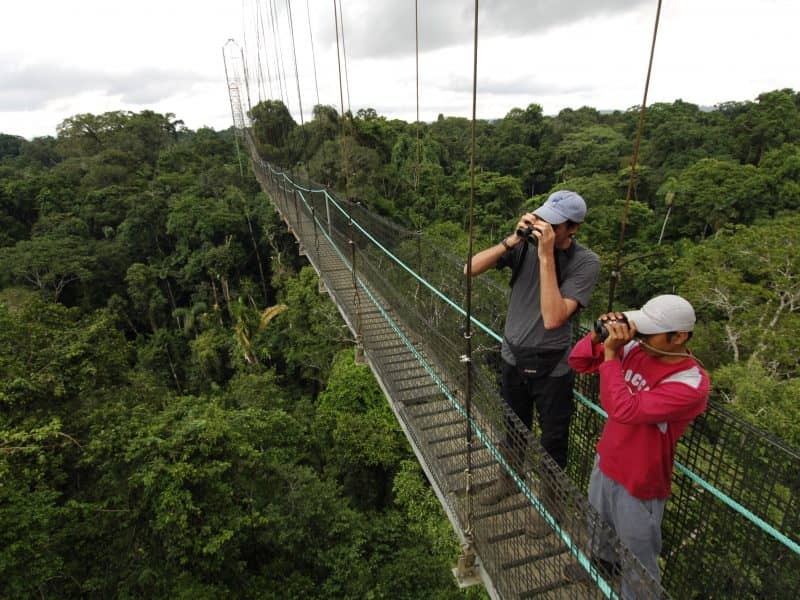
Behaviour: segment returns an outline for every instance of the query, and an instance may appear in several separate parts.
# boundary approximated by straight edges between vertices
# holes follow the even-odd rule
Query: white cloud
[[[296,119],[300,118],[286,0],[158,0],[143,0],[124,4],[102,0],[83,0],[79,3],[50,0],[29,0],[6,5],[0,27],[0,131],[28,136],[54,134],[57,123],[76,113],[147,109],[174,113],[192,129],[205,125],[223,129],[231,123],[221,48],[232,37],[247,50],[252,103],[266,97],[285,98]],[[481,5],[478,76],[478,117],[503,117],[512,107],[540,103],[547,114],[587,105],[602,109],[626,109],[641,102],[657,2],[641,0],[485,0]],[[730,100],[751,100],[761,92],[784,87],[800,89],[800,62],[795,28],[800,19],[800,4],[793,0],[672,0],[664,2],[649,97],[649,102],[682,100],[707,105]],[[414,3],[383,0],[349,0],[342,5],[347,52],[345,106],[373,108],[391,118],[415,119]],[[471,116],[473,4],[459,0],[420,1],[420,116],[429,121],[439,114]],[[299,83],[306,120],[316,99],[339,108],[339,82],[332,3],[328,0],[308,0],[310,19],[304,2],[292,2]],[[318,76],[315,83],[310,45],[309,20],[313,32]],[[267,8],[277,6],[275,31]],[[265,29],[256,31],[258,6]],[[262,79],[257,78],[260,48]]]

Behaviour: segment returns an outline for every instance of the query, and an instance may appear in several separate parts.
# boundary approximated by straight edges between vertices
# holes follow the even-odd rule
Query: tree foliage
[[[270,598],[461,597],[448,571],[457,551],[456,540],[431,492],[370,372],[352,361],[352,339],[331,301],[320,294],[315,273],[300,263],[291,240],[260,194],[255,180],[239,170],[232,132],[187,131],[173,117],[148,112],[74,116],[59,126],[57,139],[27,141],[1,137],[0,175],[0,253],[0,577],[3,597],[217,597]],[[390,153],[396,139],[384,135],[396,126],[366,110],[354,119],[352,161],[363,173],[351,181],[353,192],[369,201],[389,185],[371,174]],[[301,156],[296,129],[279,103],[254,109],[260,131],[276,136],[276,156]],[[402,469],[405,477],[416,477],[424,510],[397,501],[394,481]],[[318,106],[319,149],[335,143],[336,113]],[[410,538],[407,527],[416,522],[441,524]]]
[[[172,114],[116,112],[75,115],[58,126],[57,135],[29,141],[0,134],[0,571],[4,597],[446,598],[480,597],[481,590],[457,591],[448,570],[457,553],[454,536],[371,374],[352,360],[352,336],[256,184],[240,167],[233,131],[187,130]],[[723,103],[710,111],[681,100],[649,106],[631,203],[625,204],[638,110],[602,112],[588,106],[547,117],[538,104],[513,109],[502,119],[475,123],[476,155],[472,157],[472,122],[442,115],[432,123],[403,123],[368,109],[340,116],[332,106],[316,106],[311,120],[299,126],[281,101],[267,100],[252,107],[252,130],[262,156],[435,240],[438,251],[428,273],[458,270],[467,248],[468,201],[474,197],[477,244],[495,243],[554,189],[573,188],[586,198],[590,209],[578,238],[602,257],[603,275],[588,313],[604,311],[610,270],[619,257],[623,266],[614,308],[629,308],[658,293],[680,292],[695,304],[699,318],[692,344],[714,381],[714,395],[739,414],[797,446],[800,441],[796,396],[798,392],[800,144],[800,94],[776,89],[751,101]],[[622,220],[626,219],[623,255],[616,257]]]

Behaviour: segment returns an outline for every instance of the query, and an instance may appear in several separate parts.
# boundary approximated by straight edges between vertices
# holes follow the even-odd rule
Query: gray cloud
[[[102,92],[110,96],[119,96],[123,103],[135,105],[151,104],[168,98],[179,92],[190,90],[193,86],[209,81],[209,77],[185,71],[150,68],[137,69],[126,73],[115,73],[49,64],[35,64],[14,68],[15,61],[4,58],[0,63],[0,111],[31,111],[43,109],[48,103],[73,97],[86,92]]]
[[[640,5],[648,3],[648,0],[498,0],[485,2],[480,8],[479,31],[480,36],[514,36],[544,31],[556,26],[589,18],[625,13]],[[344,6],[345,42],[349,58],[380,57],[395,57],[414,53],[415,33],[414,11],[405,3],[371,1]],[[473,38],[473,4],[460,0],[437,0],[430,3],[420,3],[420,50],[429,51],[464,43],[471,43]],[[333,33],[329,28],[322,43],[335,44]]]
[[[524,95],[537,97],[544,96],[584,93],[591,90],[591,87],[583,85],[569,85],[539,80],[526,76],[507,78],[489,76],[479,81],[478,88],[478,94],[490,94],[498,96],[511,96]],[[472,82],[471,78],[459,76],[442,80],[433,86],[439,89],[458,93],[472,94]]]

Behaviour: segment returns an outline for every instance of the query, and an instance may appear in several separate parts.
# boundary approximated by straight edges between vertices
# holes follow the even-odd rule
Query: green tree
[[[723,230],[715,237],[689,247],[676,266],[681,283],[680,289],[697,309],[705,326],[701,337],[706,345],[704,355],[714,359],[710,367],[727,364],[748,364],[761,365],[765,371],[781,378],[798,376],[795,333],[800,324],[797,308],[800,297],[800,257],[797,232],[800,225],[800,217],[792,215],[774,220],[765,225],[747,227],[739,226]]]
[[[68,286],[76,282],[87,283],[92,279],[95,260],[91,243],[77,236],[52,237],[44,235],[18,242],[15,246],[0,249],[0,269],[11,275],[14,281],[26,283],[43,292],[57,302]]]
[[[286,148],[289,137],[291,133],[297,125],[286,107],[281,101],[273,100],[265,100],[252,107],[249,115],[252,122],[252,132],[258,144],[259,153],[265,160],[277,162],[284,165],[289,157]]]
[[[768,212],[762,201],[766,194],[766,184],[763,177],[754,166],[713,159],[702,159],[682,172],[678,178],[678,185],[684,192],[676,197],[673,211],[674,223],[679,234],[688,237],[704,237],[715,233],[728,223],[752,224],[758,216],[767,216]]]

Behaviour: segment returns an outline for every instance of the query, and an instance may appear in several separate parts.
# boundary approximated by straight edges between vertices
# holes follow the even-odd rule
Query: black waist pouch
[[[506,338],[505,340],[506,344],[514,356],[516,361],[516,367],[521,377],[528,379],[538,379],[548,376],[556,367],[567,349],[538,351],[534,349],[520,347],[510,343]]]

